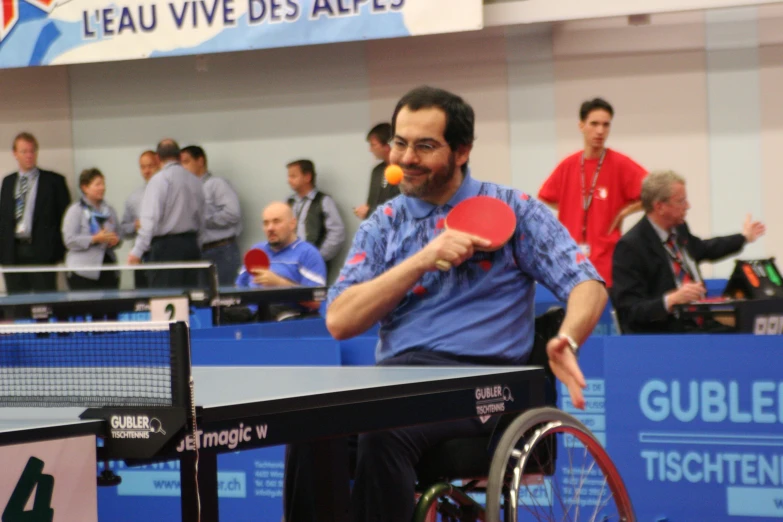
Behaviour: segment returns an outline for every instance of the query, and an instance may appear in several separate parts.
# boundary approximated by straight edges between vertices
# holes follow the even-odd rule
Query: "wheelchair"
[[[553,308],[536,319],[534,346],[529,365],[545,366],[547,374],[547,406],[533,409],[501,419],[495,432],[502,430],[502,437],[488,436],[449,440],[425,453],[417,466],[419,498],[414,515],[414,522],[471,522],[478,521],[503,522],[555,520],[562,521],[635,522],[636,518],[625,486],[615,466],[601,444],[582,422],[555,407],[557,390],[546,353],[546,344],[558,331],[566,312],[561,308]]]

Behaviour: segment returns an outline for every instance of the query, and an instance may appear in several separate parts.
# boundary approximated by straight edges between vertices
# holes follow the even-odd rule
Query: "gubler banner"
[[[480,29],[482,25],[482,0],[179,0],[108,2],[104,0],[1,0],[0,5],[0,68],[94,62],[209,53],[419,35]]]

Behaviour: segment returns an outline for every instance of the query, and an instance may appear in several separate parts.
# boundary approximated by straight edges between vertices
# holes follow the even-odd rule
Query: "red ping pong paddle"
[[[270,261],[266,252],[260,249],[251,249],[244,255],[244,264],[247,271],[251,273],[253,270],[260,269],[268,269],[270,266]]]
[[[445,225],[446,229],[456,230],[491,241],[490,246],[476,249],[484,251],[494,251],[503,247],[513,234],[516,228],[516,216],[512,208],[502,200],[488,196],[475,196],[464,200],[455,206],[446,216]],[[438,260],[435,265],[441,270],[445,271],[450,269],[452,265],[448,261]]]

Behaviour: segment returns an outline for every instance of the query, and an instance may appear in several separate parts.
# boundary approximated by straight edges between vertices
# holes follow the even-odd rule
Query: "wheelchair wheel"
[[[554,521],[635,522],[636,518],[625,486],[615,466],[599,442],[583,424],[570,415],[557,409],[546,407],[527,411],[514,420],[505,431],[493,455],[487,485],[486,522],[499,522],[503,503],[503,521]]]

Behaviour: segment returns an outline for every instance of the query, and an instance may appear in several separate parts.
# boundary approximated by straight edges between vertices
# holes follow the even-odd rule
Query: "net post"
[[[216,264],[212,263],[208,268],[209,286],[210,298],[216,297],[219,291],[219,278]]]
[[[172,406],[179,408],[185,408],[188,413],[191,407],[190,400],[189,382],[191,374],[191,360],[189,331],[186,322],[175,322],[170,324],[171,358],[171,380]]]
[[[217,269],[217,265],[213,263],[208,267],[209,291],[209,296],[208,303],[212,304],[215,300],[219,298],[219,278]],[[217,326],[221,325],[220,310],[220,306],[216,307],[212,307],[213,317],[213,326]]]

